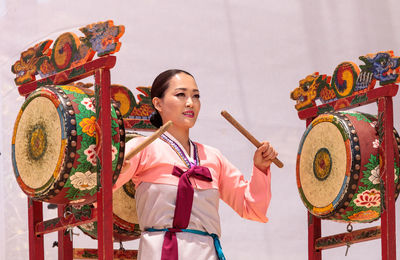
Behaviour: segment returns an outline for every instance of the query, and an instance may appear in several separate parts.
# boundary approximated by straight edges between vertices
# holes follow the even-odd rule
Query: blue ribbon
[[[225,256],[224,256],[219,238],[215,233],[210,234],[210,233],[203,231],[191,229],[170,229],[166,228],[162,229],[149,228],[144,231],[153,232],[169,232],[167,231],[174,232],[184,232],[196,234],[200,235],[204,235],[211,236],[213,239],[215,249],[219,260],[226,260]]]

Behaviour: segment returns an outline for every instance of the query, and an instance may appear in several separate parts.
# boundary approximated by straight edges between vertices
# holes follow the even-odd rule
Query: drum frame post
[[[308,212],[308,251],[309,259],[316,260],[321,260],[322,258],[321,250],[317,250],[315,246],[315,241],[319,238],[321,238],[321,219],[320,219]]]
[[[381,239],[382,259],[387,260],[385,259],[396,260],[396,234],[395,211],[395,200],[394,177],[394,162],[392,158],[394,158],[392,131],[393,127],[393,103],[391,97],[384,97],[378,99],[378,115],[383,117],[383,139],[382,143],[383,151],[382,155],[384,163],[383,172],[382,173],[385,190],[384,195],[384,202],[381,197],[381,203],[383,203],[383,210],[381,214],[381,222],[382,234]]]
[[[112,194],[112,176],[111,143],[111,107],[110,84],[110,70],[103,68],[95,71],[95,83],[96,93],[99,93],[99,100],[102,104],[96,104],[96,108],[99,109],[99,116],[98,121],[100,125],[102,145],[100,157],[101,165],[101,169],[100,180],[101,186],[97,194],[98,228],[98,259],[113,259],[113,227]]]
[[[44,260],[44,239],[43,235],[36,235],[35,228],[36,224],[43,221],[43,207],[42,202],[36,201],[28,197],[28,216],[29,238],[29,260]]]
[[[373,234],[362,239],[356,239],[354,234],[362,232],[363,230],[354,231],[350,232],[348,237],[350,240],[346,243],[351,244],[367,241],[373,239],[381,239],[381,250],[382,260],[396,260],[396,229],[395,206],[394,166],[393,135],[393,102],[392,97],[397,94],[399,86],[393,83],[369,91],[364,94],[365,100],[358,102],[353,102],[354,96],[344,97],[349,105],[345,107],[336,106],[337,100],[319,106],[315,106],[298,112],[299,119],[306,119],[306,127],[310,124],[314,118],[327,108],[331,111],[347,110],[352,108],[369,104],[375,102],[378,104],[378,121],[383,126],[377,131],[381,136],[381,148],[380,153],[383,163],[380,170],[383,182],[383,186],[384,194],[381,198],[382,207],[381,218],[381,227],[375,227],[377,231]],[[322,250],[339,246],[340,244],[326,246],[316,249],[316,240],[326,240],[330,239],[339,240],[342,234],[338,234],[327,237],[321,237],[321,219],[308,212],[308,260],[322,260]]]
[[[58,232],[58,259],[61,260],[72,260],[73,258],[73,253],[72,255],[73,249],[73,243],[72,238],[73,236],[68,232],[73,232],[72,231],[66,232],[65,230],[61,230],[59,231]],[[62,218],[64,215],[66,205],[58,205],[57,212],[58,210],[58,217]]]

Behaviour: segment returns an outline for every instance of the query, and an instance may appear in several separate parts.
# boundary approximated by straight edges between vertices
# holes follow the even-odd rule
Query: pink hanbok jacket
[[[241,172],[235,167],[216,149],[206,145],[195,143],[200,161],[200,165],[208,168],[212,176],[212,183],[192,178],[190,180],[195,191],[190,221],[188,228],[221,235],[220,222],[218,211],[220,198],[242,217],[251,220],[262,222],[269,221],[266,216],[271,197],[271,190],[270,186],[271,178],[270,169],[265,173],[253,166],[253,170],[250,180],[246,180]],[[177,187],[179,178],[171,174],[175,165],[185,171],[189,168],[169,144],[159,138],[134,157],[123,168],[119,178],[114,186],[114,190],[118,188],[131,179],[136,187],[136,207],[142,234],[139,249],[139,259],[160,259],[163,240],[165,232],[144,232],[148,228],[155,228],[159,229],[171,227],[174,215]],[[187,233],[177,233],[179,259],[217,259],[211,237]],[[143,141],[143,137],[133,139],[126,144],[126,152],[134,148]],[[185,152],[185,156],[192,162],[195,147],[191,144],[190,155]],[[167,136],[180,146],[182,151],[186,151],[172,135],[167,133]]]

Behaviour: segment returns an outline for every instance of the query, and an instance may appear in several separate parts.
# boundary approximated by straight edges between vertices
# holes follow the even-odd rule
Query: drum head
[[[346,126],[343,124],[332,115],[324,115],[313,122],[309,127],[303,136],[299,149],[298,156],[297,169],[298,187],[303,200],[309,210],[314,214],[323,216],[332,212],[339,201],[341,192],[348,183],[351,164],[349,157],[351,153],[348,135],[345,134]]]
[[[320,208],[324,208],[331,204],[334,200],[342,187],[346,171],[346,164],[341,162],[346,162],[346,149],[345,142],[339,128],[335,125],[327,122],[323,122],[312,128],[303,144],[302,151],[302,155],[300,159],[300,181],[303,186],[310,187],[303,192],[307,200],[316,207]]]
[[[136,211],[135,190],[135,186],[132,181],[130,181],[124,185],[117,190],[113,194],[113,211],[116,216],[122,220],[126,222],[131,224],[138,223],[138,217]]]
[[[50,181],[54,181],[58,176],[63,158],[63,154],[66,143],[66,138],[62,135],[64,126],[63,117],[63,111],[57,108],[57,103],[45,96],[41,95],[34,95],[28,99],[20,111],[14,128],[13,143],[13,162],[16,175],[20,177],[22,182],[27,188],[27,190],[33,190],[40,191],[46,188],[46,184]]]

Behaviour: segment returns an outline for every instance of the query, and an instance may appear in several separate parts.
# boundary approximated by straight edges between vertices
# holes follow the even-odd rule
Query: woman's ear
[[[152,100],[152,101],[154,108],[160,112],[162,111],[162,108],[161,103],[162,103],[160,98],[156,97],[155,96]]]

